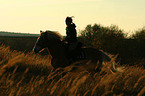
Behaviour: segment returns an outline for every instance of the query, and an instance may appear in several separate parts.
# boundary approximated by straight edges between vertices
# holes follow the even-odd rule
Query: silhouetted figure
[[[69,42],[67,43],[70,44],[77,41],[77,32],[75,28],[76,28],[76,26],[73,22],[72,17],[66,17],[65,24],[66,22],[66,36],[65,41]]]
[[[66,22],[66,39],[65,37],[64,41],[67,41],[67,51],[69,55],[68,54],[68,58],[77,59],[84,59],[84,56],[85,58],[82,48],[81,50],[82,44],[82,43],[77,41],[77,32],[75,28],[76,28],[76,26],[73,22],[72,17],[66,17],[65,24]]]

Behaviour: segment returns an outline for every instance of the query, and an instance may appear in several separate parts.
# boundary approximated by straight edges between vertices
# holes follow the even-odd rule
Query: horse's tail
[[[107,54],[102,51],[101,52],[103,61],[110,62],[111,65],[110,68],[112,72],[122,72],[124,69],[124,67],[116,67],[117,63],[116,65],[115,59],[117,58],[118,54],[113,57],[115,58],[110,58]]]

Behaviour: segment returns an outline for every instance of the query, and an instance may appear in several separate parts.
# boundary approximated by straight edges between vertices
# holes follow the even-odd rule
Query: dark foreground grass
[[[112,73],[108,68],[109,64],[104,65],[100,73],[97,73],[93,74],[86,69],[88,68],[85,68],[79,64],[81,66],[69,66],[65,68],[60,68],[55,71],[52,71],[52,66],[51,68],[50,61],[51,57],[49,56],[41,56],[37,54],[29,53],[25,54],[22,52],[12,51],[9,47],[1,46],[0,47],[0,96],[144,96],[145,94],[145,70],[143,67],[131,66],[125,66],[125,70],[121,72]],[[75,62],[78,63],[82,63],[80,62]]]

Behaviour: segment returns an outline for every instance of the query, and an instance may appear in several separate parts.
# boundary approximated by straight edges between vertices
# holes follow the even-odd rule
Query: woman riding
[[[65,41],[67,41],[69,45],[72,43],[77,41],[77,32],[75,28],[76,28],[76,26],[73,22],[72,17],[66,17],[66,18],[65,22],[67,27],[66,28],[66,36]]]
[[[76,28],[76,26],[73,22],[72,17],[66,17],[66,18],[65,22],[67,27],[66,28],[66,37],[64,41],[67,41],[68,45],[67,43],[67,50],[71,58],[72,57],[76,59],[77,58],[82,59],[83,58],[84,60],[84,54],[82,52],[82,48],[81,50],[82,44],[82,43],[77,41],[77,32],[75,28]]]

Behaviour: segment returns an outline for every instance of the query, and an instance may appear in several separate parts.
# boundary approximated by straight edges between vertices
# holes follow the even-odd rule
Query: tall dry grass
[[[126,65],[125,70],[126,71],[113,73],[109,70],[108,69],[109,63],[101,69],[101,71],[102,72],[93,74],[81,66],[73,66],[69,66],[65,68],[60,68],[52,72],[52,68],[50,64],[50,58],[52,57],[46,56],[41,56],[37,54],[31,53],[24,54],[23,52],[12,51],[9,47],[1,46],[0,47],[0,96],[141,96],[145,95],[145,69],[141,67],[133,66],[127,66]],[[80,63],[80,64],[77,65],[81,65],[80,61],[75,63]]]

